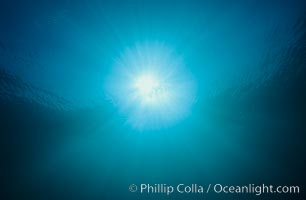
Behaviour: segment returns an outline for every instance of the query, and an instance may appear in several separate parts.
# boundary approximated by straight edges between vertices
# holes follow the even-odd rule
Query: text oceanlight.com
[[[257,185],[253,184],[241,185],[234,185],[212,184],[205,185],[195,184],[179,184],[175,185],[161,184],[141,184],[137,185],[133,184],[129,186],[130,192],[137,192],[141,194],[161,194],[170,195],[174,193],[189,194],[200,194],[211,193],[222,194],[220,193],[227,194],[254,194],[258,196],[264,194],[300,194],[300,186],[276,186],[263,184]]]

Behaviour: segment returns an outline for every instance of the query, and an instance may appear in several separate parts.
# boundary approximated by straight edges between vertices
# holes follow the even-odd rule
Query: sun
[[[138,77],[135,82],[134,87],[138,96],[143,104],[151,104],[162,103],[167,95],[168,92],[163,82],[160,80],[155,76],[151,74],[143,74]]]
[[[184,65],[183,59],[172,49],[158,42],[140,44],[126,49],[116,61],[113,70],[106,83],[106,88],[107,94],[111,99],[112,104],[116,106],[121,116],[126,120],[125,123],[130,125],[134,128],[140,131],[161,129],[173,125],[188,116],[191,111],[191,107],[195,101],[196,87],[193,77]]]

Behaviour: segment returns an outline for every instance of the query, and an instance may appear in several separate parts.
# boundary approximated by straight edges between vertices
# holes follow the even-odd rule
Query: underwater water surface
[[[172,195],[131,193],[128,188],[132,184],[210,184],[246,185],[251,184],[298,185],[305,188],[306,90],[306,1],[181,1],[145,1],[141,0],[123,1],[68,1],[16,1],[0,0],[0,122],[2,162],[1,175],[4,199],[203,199],[303,199],[301,194],[262,195],[258,197],[253,194],[176,194]]]

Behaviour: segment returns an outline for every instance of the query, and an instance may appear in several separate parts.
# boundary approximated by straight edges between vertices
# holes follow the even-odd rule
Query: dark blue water
[[[231,199],[263,198],[268,199],[303,199],[301,194],[264,195],[258,197],[254,195],[208,194],[172,195],[143,195],[129,192],[128,185],[144,183],[187,184],[196,183],[204,185],[219,183],[233,185],[259,184],[298,185],[305,189],[305,178],[306,66],[306,3],[301,1],[97,1],[10,1],[0,0],[0,100],[1,166],[1,179],[4,199]],[[135,55],[137,64],[143,55],[150,57],[150,48],[136,53],[137,45],[144,49],[151,43],[156,43],[172,52],[182,61],[184,70],[179,70],[179,77],[187,75],[194,85],[183,88],[180,97],[189,96],[188,105],[183,101],[174,101],[156,122],[153,128],[134,128],[137,121],[151,120],[145,112],[136,118],[130,118],[131,109],[124,109],[123,102],[129,98],[125,94],[119,97],[109,90],[110,86],[125,82],[113,73],[120,62],[126,58],[131,63],[130,55]],[[182,113],[182,108],[186,108],[182,117],[174,117]]]

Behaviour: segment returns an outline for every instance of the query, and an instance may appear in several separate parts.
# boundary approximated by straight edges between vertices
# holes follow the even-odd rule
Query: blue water
[[[128,188],[129,184],[152,183],[176,184],[181,183],[196,183],[206,185],[210,183],[245,184],[259,183],[306,185],[303,178],[305,165],[305,115],[306,85],[305,45],[306,37],[305,18],[306,4],[302,1],[145,1],[138,0],[126,1],[10,1],[0,0],[0,64],[1,140],[5,156],[3,170],[7,198],[28,199],[176,199],[205,199],[206,196],[197,195],[160,196],[129,193]],[[129,112],[121,111],[120,102],[126,100],[124,95],[117,99],[108,88],[117,78],[109,78],[127,50],[153,42],[164,45],[181,59],[184,67],[180,72],[191,76],[194,86],[183,88],[192,99],[188,105],[179,101],[170,109],[189,108],[175,123],[155,129],[135,129],[135,122],[129,123]],[[211,195],[207,196],[212,199],[245,199],[253,196]],[[171,110],[169,116],[180,113]],[[264,197],[273,200],[273,195]],[[291,196],[280,196],[286,199]]]

